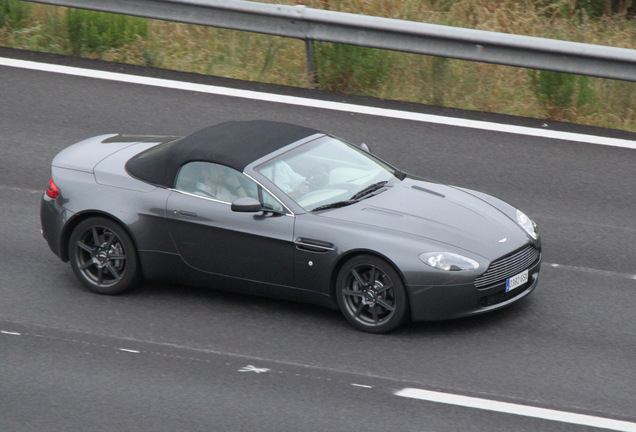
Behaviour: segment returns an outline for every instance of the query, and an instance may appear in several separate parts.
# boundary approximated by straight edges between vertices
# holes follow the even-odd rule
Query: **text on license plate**
[[[525,271],[521,273],[506,280],[506,287],[505,291],[508,292],[524,284],[528,281],[529,275],[528,270],[525,270]]]

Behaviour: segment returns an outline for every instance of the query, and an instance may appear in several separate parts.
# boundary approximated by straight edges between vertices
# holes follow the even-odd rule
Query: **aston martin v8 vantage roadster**
[[[336,137],[303,126],[266,121],[220,123],[186,137],[105,135],[90,138],[64,149],[52,160],[50,181],[41,202],[41,230],[51,250],[64,262],[70,262],[73,272],[86,288],[100,294],[118,294],[134,286],[141,278],[202,286],[312,303],[338,309],[355,328],[372,333],[386,333],[408,321],[438,320],[474,315],[502,308],[527,296],[537,287],[541,260],[541,243],[536,224],[519,210],[487,194],[425,180],[407,174],[370,153],[368,147],[354,145]]]

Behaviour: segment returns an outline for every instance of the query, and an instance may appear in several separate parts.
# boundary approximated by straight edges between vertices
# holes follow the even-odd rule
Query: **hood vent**
[[[413,185],[412,188],[413,189],[431,194],[439,197],[443,198],[447,197],[445,195],[438,192],[433,191],[429,189],[427,189],[418,185]]]

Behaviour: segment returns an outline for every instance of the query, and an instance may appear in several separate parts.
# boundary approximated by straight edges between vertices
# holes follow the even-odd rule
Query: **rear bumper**
[[[430,321],[457,318],[480,314],[503,308],[529,295],[536,287],[538,283],[541,261],[541,256],[537,261],[528,268],[529,274],[528,282],[507,293],[505,292],[506,286],[505,281],[479,290],[472,284],[436,286],[409,286],[411,305],[412,321]]]
[[[54,200],[45,195],[41,198],[40,209],[40,220],[42,233],[50,248],[59,258],[66,262],[68,258],[65,248],[63,248],[63,232],[65,223],[68,217],[68,212]]]

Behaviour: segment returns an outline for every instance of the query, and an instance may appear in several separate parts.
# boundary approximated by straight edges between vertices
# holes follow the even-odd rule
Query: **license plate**
[[[517,275],[506,280],[506,290],[504,291],[508,292],[524,284],[528,281],[529,275],[528,270],[525,270],[525,271]]]

